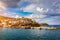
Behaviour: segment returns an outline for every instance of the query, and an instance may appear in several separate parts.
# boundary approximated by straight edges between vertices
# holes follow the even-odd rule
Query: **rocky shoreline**
[[[0,28],[14,28],[27,29],[42,29],[49,30],[53,30],[60,29],[60,28],[57,28],[49,27],[50,26],[46,23],[39,23],[34,20],[27,18],[24,17],[20,18],[12,18],[8,17],[0,16]]]

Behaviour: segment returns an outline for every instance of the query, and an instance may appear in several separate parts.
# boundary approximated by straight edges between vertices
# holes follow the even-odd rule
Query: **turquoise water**
[[[4,29],[0,28],[0,40],[60,40],[60,30],[40,30],[28,29],[16,29],[6,28]]]

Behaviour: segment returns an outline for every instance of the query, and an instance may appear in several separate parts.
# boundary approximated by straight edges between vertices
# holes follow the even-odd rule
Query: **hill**
[[[28,18],[23,17],[21,18],[14,18],[2,16],[0,16],[0,27],[4,27],[13,28],[27,28],[34,27],[38,27],[48,25],[46,23],[44,24],[40,24],[33,20]]]

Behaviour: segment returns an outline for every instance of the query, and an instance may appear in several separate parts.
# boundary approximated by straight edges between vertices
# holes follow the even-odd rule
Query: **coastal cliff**
[[[48,24],[46,23],[38,23],[34,20],[27,18],[24,17],[20,18],[14,18],[2,16],[0,16],[0,27],[4,27],[11,28],[26,28],[37,27],[44,26],[48,26]]]

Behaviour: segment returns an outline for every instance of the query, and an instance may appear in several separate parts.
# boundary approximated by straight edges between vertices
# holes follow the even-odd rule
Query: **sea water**
[[[11,28],[7,28],[3,29],[5,28],[0,28],[0,40],[60,40],[60,30],[41,30],[29,29],[21,29]]]

